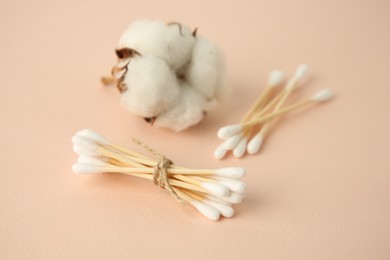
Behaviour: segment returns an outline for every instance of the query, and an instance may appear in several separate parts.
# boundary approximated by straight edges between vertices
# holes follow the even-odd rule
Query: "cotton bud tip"
[[[74,152],[78,155],[79,155],[79,156],[84,154],[84,150],[80,147],[76,145],[72,145],[74,146],[72,147]]]
[[[104,169],[100,166],[93,165],[89,164],[79,163],[77,163],[72,166],[72,168],[73,172],[79,174],[86,174],[102,172],[103,170]]]
[[[245,154],[247,142],[247,138],[245,137],[243,138],[242,138],[236,147],[233,151],[233,154],[236,158],[240,158]]]
[[[231,192],[229,196],[223,197],[219,197],[222,199],[228,202],[235,204],[237,204],[241,202],[244,196],[244,194],[233,192]]]
[[[95,150],[90,150],[84,149],[84,148],[77,145],[73,145],[73,150],[76,154],[80,156],[80,155],[93,156],[99,156],[100,154]]]
[[[240,141],[240,140],[242,136],[242,134],[240,133],[238,134],[237,134],[227,139],[226,140],[226,141],[222,144],[224,149],[227,150],[231,150],[235,148]]]
[[[196,208],[200,213],[206,217],[211,220],[216,221],[218,220],[220,216],[220,212],[218,210],[211,206],[206,204],[199,201],[194,200],[190,202],[192,206]]]
[[[308,69],[308,65],[306,64],[301,64],[296,70],[295,74],[295,78],[298,80],[301,80],[307,73]]]
[[[312,99],[313,100],[317,102],[322,102],[327,101],[333,98],[334,96],[333,92],[329,89],[323,89],[313,96]]]
[[[216,196],[221,197],[228,196],[229,194],[229,189],[225,186],[220,184],[214,183],[204,182],[200,182],[200,186],[202,187],[211,194]]]
[[[282,71],[278,70],[274,70],[272,71],[271,72],[268,81],[268,85],[271,87],[275,87],[280,85],[284,79],[284,73]]]
[[[93,141],[84,137],[79,135],[76,135],[72,137],[72,140],[73,144],[78,146],[86,150],[93,151],[94,151],[98,150],[99,146]]]
[[[259,151],[263,141],[263,136],[262,134],[258,134],[252,138],[249,142],[247,148],[247,152],[250,154],[255,154]]]
[[[101,144],[106,145],[110,143],[110,141],[101,135],[94,131],[90,129],[83,129],[85,130],[78,131],[77,134],[78,135],[90,140],[94,141],[97,143]]]
[[[218,179],[219,183],[220,183],[225,186],[229,188],[229,190],[233,191],[234,192],[242,194],[244,193],[246,189],[246,185],[244,182],[232,179],[224,179],[220,178],[222,179]]]
[[[214,152],[214,157],[219,160],[223,159],[225,156],[227,152],[228,151],[221,146],[219,146],[219,148],[218,146]]]
[[[217,169],[215,172],[215,174],[223,177],[232,178],[242,178],[245,174],[246,172],[244,168],[238,167],[227,167],[225,168]]]
[[[233,208],[227,205],[210,200],[205,200],[204,202],[209,205],[213,207],[219,211],[222,216],[229,218],[233,216],[234,215],[234,211]]]
[[[221,199],[209,194],[205,194],[204,197],[209,200],[217,202],[221,204],[227,205],[228,206],[232,206],[232,203],[226,201]]]
[[[87,164],[95,165],[100,166],[106,166],[107,164],[106,162],[102,161],[95,157],[82,154],[78,156],[78,163]]]
[[[220,139],[226,139],[234,135],[239,133],[242,129],[242,126],[238,124],[236,125],[231,125],[220,128],[217,134]]]

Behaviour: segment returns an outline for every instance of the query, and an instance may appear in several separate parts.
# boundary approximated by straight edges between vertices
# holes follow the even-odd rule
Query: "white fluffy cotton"
[[[180,88],[177,79],[164,61],[159,58],[150,55],[134,56],[128,66],[128,70],[124,82],[127,87],[127,91],[124,92],[121,97],[121,101],[122,105],[135,114],[144,117],[154,117],[160,114],[161,111],[164,111],[173,106],[175,100],[180,95]]]
[[[200,122],[209,110],[213,108],[217,100],[221,99],[228,91],[224,56],[223,52],[213,43],[201,37],[196,36],[188,27],[177,23],[166,24],[160,21],[142,20],[133,23],[125,32],[120,39],[119,48],[127,48],[135,50],[139,55],[131,56],[123,82],[126,86],[126,90],[122,93],[121,100],[122,105],[131,112],[141,117],[148,118],[156,118],[153,121],[155,126],[170,128],[176,131],[181,131]]]
[[[216,97],[218,99],[222,98],[225,94],[226,76],[224,61],[224,56],[220,49],[213,43],[201,37],[198,37],[193,50],[193,58],[188,70],[188,80],[192,86],[208,98],[212,98]]]
[[[170,24],[167,24],[160,21],[150,20],[142,20],[133,22],[121,37],[119,43],[119,47],[122,48],[126,47],[137,50],[140,54],[149,54],[160,58],[166,62],[173,70],[175,70],[183,66],[187,63],[190,62],[192,50],[195,42],[195,37],[193,37],[190,29],[186,26],[174,23]]]
[[[204,96],[186,84],[181,87],[179,96],[173,106],[172,106],[167,110],[158,115],[155,120],[154,125],[161,127],[165,127],[170,128],[175,131],[182,131],[190,126],[195,125],[200,122],[208,111],[214,107],[215,101],[211,100],[212,101],[207,100]]]

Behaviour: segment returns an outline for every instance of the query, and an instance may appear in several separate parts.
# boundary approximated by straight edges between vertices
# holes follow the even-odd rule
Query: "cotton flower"
[[[203,95],[187,84],[181,86],[181,87],[179,96],[173,106],[164,111],[155,118],[154,125],[161,127],[167,127],[173,130],[177,131],[181,131],[187,128],[200,122],[203,118],[207,112],[213,108],[215,104],[215,100],[209,100]]]
[[[127,87],[126,91],[121,94],[121,104],[134,113],[143,117],[150,118],[158,116],[161,112],[166,110],[174,104],[179,95],[180,87],[176,77],[166,63],[162,59],[147,54],[132,58],[128,65],[128,70],[124,79],[124,83]]]
[[[170,128],[176,131],[180,131],[198,123],[203,119],[206,113],[214,107],[215,103],[219,100],[228,92],[224,55],[221,49],[211,42],[202,37],[196,35],[196,28],[193,32],[187,27],[178,23],[164,23],[159,21],[141,20],[133,23],[124,33],[120,39],[117,51],[118,62],[113,69],[113,77],[121,94],[121,104],[132,113],[144,118],[148,122],[156,126]]]

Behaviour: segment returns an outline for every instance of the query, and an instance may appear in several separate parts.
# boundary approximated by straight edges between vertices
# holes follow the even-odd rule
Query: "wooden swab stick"
[[[73,167],[73,171],[79,174],[87,174],[99,172],[103,172],[120,173],[133,176],[142,178],[150,180],[153,180],[153,175],[146,171],[140,170],[142,169],[137,169],[137,171],[133,171],[132,168],[108,166],[104,167],[99,167],[95,165],[75,164]],[[171,185],[200,192],[207,193],[208,191],[203,187],[179,180],[171,179],[170,181]]]
[[[178,174],[179,175],[187,175],[216,176],[232,178],[240,178],[244,176],[245,172],[243,168],[235,167],[225,167],[227,168],[213,169],[197,169],[175,168],[170,168],[168,171],[169,174],[174,175]],[[138,173],[153,174],[154,169],[149,167],[138,167],[140,168],[132,167],[119,167],[111,165],[107,165],[87,164],[86,162],[85,166],[99,166],[104,168],[88,168],[84,171],[88,171],[93,172],[93,171],[104,172],[119,172]],[[79,164],[84,166],[84,163]]]
[[[271,101],[258,112],[255,114],[254,114],[253,118],[258,118],[263,115],[278,103],[284,95],[284,94],[283,90],[282,92],[278,93]],[[248,122],[249,120],[245,121]]]
[[[241,125],[240,124],[227,126],[220,129],[219,132],[221,132],[223,136],[230,136],[234,135],[247,128],[254,126],[272,119],[283,114],[290,112],[297,109],[301,108],[310,104],[324,102],[332,98],[334,94],[328,89],[324,89],[308,100],[302,101],[273,113],[268,114],[256,119],[252,120]]]
[[[247,152],[250,154],[254,154],[258,152],[263,142],[265,135],[268,131],[270,127],[271,121],[267,121],[261,128],[255,136],[249,142],[247,146]],[[273,110],[273,113],[279,111],[281,107],[287,99],[287,96],[292,92],[288,92],[282,91],[284,92],[279,93],[278,97],[273,100],[275,102],[271,102],[269,103],[274,103],[276,104]],[[259,118],[268,110],[264,109],[255,116]],[[271,107],[275,104],[271,104],[273,105],[269,107]]]
[[[306,106],[311,104],[316,103],[324,102],[329,100],[333,97],[333,93],[328,89],[324,89],[319,92],[311,98],[307,100],[299,102],[295,104],[267,115],[261,117],[248,122],[242,125],[242,128],[247,128],[254,125],[264,122],[273,118],[292,111]]]
[[[296,72],[294,76],[287,84],[283,91],[278,94],[274,99],[255,116],[257,118],[264,114],[273,106],[276,104],[276,109],[275,107],[274,112],[278,111],[280,108],[285,102],[292,92],[296,87],[299,82],[303,77],[306,73],[307,69],[307,64],[303,64],[298,67]]]
[[[266,88],[261,94],[257,100],[252,106],[247,113],[243,118],[241,122],[243,123],[253,116],[253,115],[258,109],[262,107],[271,93],[274,88],[280,85],[284,78],[284,73],[278,70],[273,70],[270,74],[267,87]]]
[[[258,152],[259,151],[262,144],[265,136],[268,131],[269,130],[271,125],[271,121],[267,121],[261,128],[257,133],[248,143],[247,148],[247,152],[250,154],[254,154]],[[272,112],[274,113],[280,110],[280,108],[283,104],[286,99],[281,97],[285,97],[285,93],[284,92],[280,92],[278,96],[273,99],[269,104],[270,105],[266,107],[256,115],[256,118],[260,118],[267,110],[275,105],[275,107]]]
[[[243,132],[233,136],[227,139],[223,144],[223,148],[227,150],[233,150],[233,154],[236,158],[240,158],[245,154],[246,148],[249,138],[250,135],[252,131],[252,128],[248,128],[243,130]],[[255,111],[252,112],[252,117],[250,118],[257,118],[264,114],[280,100],[283,96],[283,92],[282,92],[269,101],[271,102],[266,103],[266,98],[264,101],[264,106],[259,112]],[[243,125],[243,123],[247,122],[250,117],[248,117],[241,121]],[[256,108],[260,110],[260,107]]]
[[[316,101],[310,100],[306,100],[285,108],[272,113],[253,120],[246,123],[241,126],[244,129],[248,128],[255,125],[265,122],[272,119],[276,117],[284,114],[298,109],[306,106],[315,102]]]

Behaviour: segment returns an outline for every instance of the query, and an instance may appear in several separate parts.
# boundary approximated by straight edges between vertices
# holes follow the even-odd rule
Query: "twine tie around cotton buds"
[[[184,203],[183,199],[174,191],[169,181],[168,174],[168,170],[173,163],[172,161],[165,156],[161,154],[146,144],[134,138],[132,138],[133,142],[138,145],[149,151],[151,153],[157,158],[158,158],[158,161],[155,166],[153,172],[153,183],[159,187],[163,189],[163,188],[167,189],[170,193],[178,202],[183,203]]]

